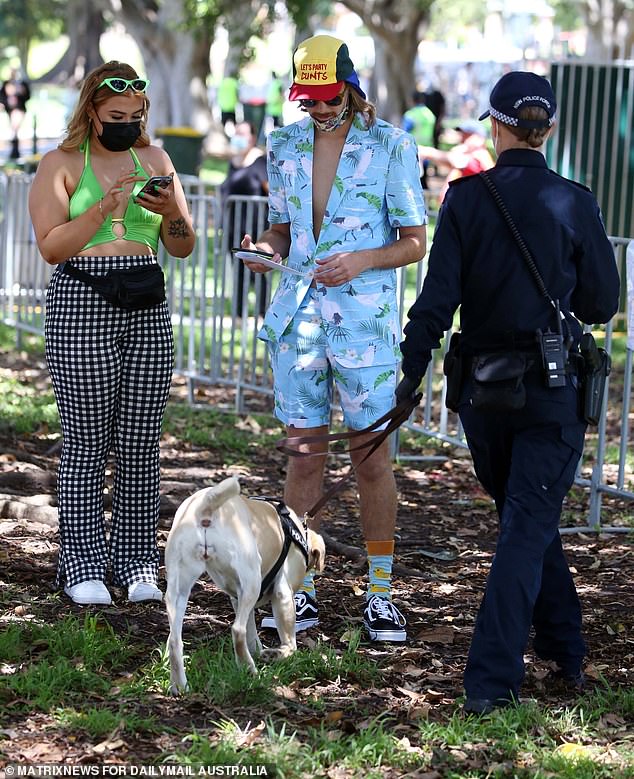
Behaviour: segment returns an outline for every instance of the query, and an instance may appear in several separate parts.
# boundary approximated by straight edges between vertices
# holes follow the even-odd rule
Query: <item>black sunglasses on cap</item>
[[[104,78],[97,88],[101,88],[103,86],[107,86],[114,91],[118,93],[124,93],[126,89],[131,88],[135,91],[141,92],[145,92],[150,83],[149,80],[139,78],[130,80],[119,77],[112,77],[110,78]]]
[[[345,91],[329,100],[320,101],[313,99],[300,99],[298,102],[302,108],[314,108],[319,102],[323,102],[326,106],[334,107],[338,106],[342,103],[346,93]]]

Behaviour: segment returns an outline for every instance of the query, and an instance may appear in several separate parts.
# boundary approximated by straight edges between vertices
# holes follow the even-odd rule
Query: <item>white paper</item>
[[[274,261],[267,257],[257,254],[237,251],[233,253],[235,257],[243,261],[257,262],[280,271],[304,277],[308,277],[312,276],[312,272],[304,272],[287,266],[281,263]]]

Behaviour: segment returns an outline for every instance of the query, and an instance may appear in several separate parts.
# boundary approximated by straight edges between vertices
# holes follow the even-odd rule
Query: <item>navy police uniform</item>
[[[525,374],[526,404],[520,411],[504,412],[474,409],[471,404],[472,378],[467,376],[460,397],[459,412],[478,478],[495,501],[500,520],[498,543],[477,619],[464,677],[467,698],[491,700],[499,705],[517,698],[524,675],[523,657],[532,624],[535,631],[534,650],[541,659],[556,661],[565,676],[579,675],[585,650],[581,629],[581,609],[575,586],[563,553],[558,528],[563,499],[571,486],[582,451],[586,424],[579,414],[576,376],[568,375],[564,387],[548,388],[542,370]],[[404,375],[415,380],[423,377],[431,357],[460,306],[461,348],[471,366],[470,357],[483,353],[516,349],[537,352],[536,329],[556,329],[555,311],[542,296],[513,237],[480,176],[472,176],[452,182],[441,210],[422,292],[410,311],[402,346]],[[606,234],[596,199],[588,189],[549,170],[541,151],[514,147],[502,152],[490,175],[531,252],[552,299],[558,299],[576,346],[582,331],[580,323],[608,322],[618,309],[619,281],[613,250]]]

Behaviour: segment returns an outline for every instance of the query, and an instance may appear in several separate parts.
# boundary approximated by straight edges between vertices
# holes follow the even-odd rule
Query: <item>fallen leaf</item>
[[[427,720],[429,717],[429,713],[431,709],[431,704],[427,702],[415,703],[407,709],[407,717],[411,720],[420,720],[422,719]]]
[[[452,644],[455,636],[455,630],[450,626],[442,627],[418,633],[416,637],[417,639],[425,642],[447,644]]]
[[[244,730],[240,729],[234,743],[238,747],[243,748],[252,746],[259,738],[266,727],[264,721],[261,721],[257,726],[250,728],[247,726]]]
[[[107,739],[102,742],[92,747],[92,751],[98,754],[103,754],[107,752],[114,751],[121,748],[126,743],[121,739]]]
[[[555,751],[560,754],[569,759],[589,758],[591,755],[591,750],[586,746],[579,743],[565,742],[557,747]]]
[[[420,693],[410,689],[403,687],[397,686],[394,688],[409,698],[414,701],[418,701],[425,698],[425,693]]]
[[[56,763],[61,761],[64,753],[57,747],[45,742],[38,742],[27,748],[20,751],[20,755],[31,762],[38,763]]]

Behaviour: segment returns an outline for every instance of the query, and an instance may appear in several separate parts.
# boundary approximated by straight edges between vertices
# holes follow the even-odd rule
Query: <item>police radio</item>
[[[552,332],[549,327],[544,333],[540,328],[535,332],[540,348],[547,386],[551,388],[564,387],[566,383],[566,368],[568,349],[564,341],[561,321],[562,319],[558,299],[555,303],[558,327],[558,332]]]

